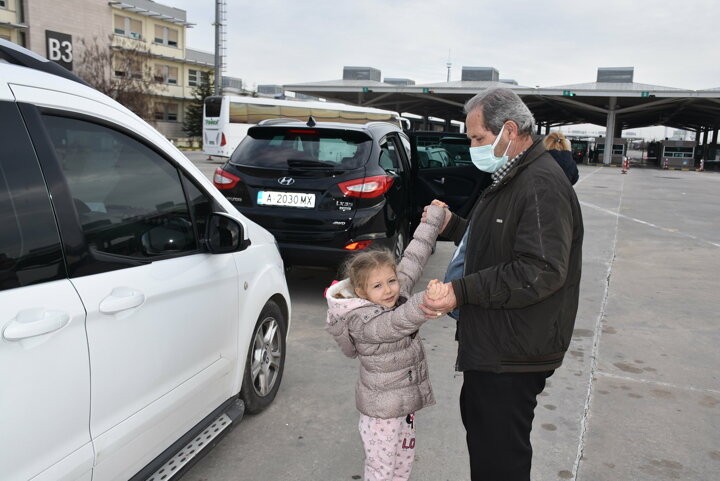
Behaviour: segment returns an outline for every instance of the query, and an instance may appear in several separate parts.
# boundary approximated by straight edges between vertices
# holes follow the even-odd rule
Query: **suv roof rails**
[[[45,58],[27,49],[9,41],[0,38],[0,60],[9,63],[29,68],[65,78],[77,82],[86,86],[91,87],[88,83],[83,80],[60,65]]]

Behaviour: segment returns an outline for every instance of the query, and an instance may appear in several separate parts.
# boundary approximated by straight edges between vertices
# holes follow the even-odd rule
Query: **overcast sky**
[[[226,75],[242,78],[246,85],[302,83],[342,78],[342,66],[369,66],[381,70],[382,76],[410,78],[419,83],[442,82],[446,81],[448,56],[452,63],[451,80],[460,80],[462,66],[495,67],[503,78],[513,79],[525,86],[554,86],[596,81],[597,67],[634,67],[634,82],[689,89],[720,88],[720,8],[715,0],[526,0],[504,1],[462,0],[227,0],[227,52]],[[196,25],[188,31],[188,47],[214,52],[214,0],[160,0],[159,3],[186,10],[188,21]]]

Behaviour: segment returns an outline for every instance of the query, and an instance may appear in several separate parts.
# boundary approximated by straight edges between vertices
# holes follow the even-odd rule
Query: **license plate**
[[[257,204],[259,205],[292,207],[305,208],[313,208],[315,203],[315,194],[310,193],[290,192],[264,191],[259,191],[257,195]]]

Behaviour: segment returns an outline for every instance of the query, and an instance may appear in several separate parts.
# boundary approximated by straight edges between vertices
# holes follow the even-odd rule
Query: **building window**
[[[114,15],[114,33],[136,39],[142,39],[142,21],[119,15]]]
[[[123,69],[123,67],[119,67],[114,70],[114,76],[120,78],[130,77],[135,80],[141,80],[142,78],[142,74],[138,71],[130,71],[130,73]]]
[[[174,122],[178,122],[178,113],[179,107],[177,103],[161,103],[157,102],[159,103],[155,103],[155,109],[154,118],[159,121]]]
[[[114,66],[113,68],[114,76],[120,78],[143,79],[143,66],[142,62],[121,58],[114,61]]]
[[[178,45],[178,30],[158,25],[155,25],[155,34],[154,43],[159,44],[175,47],[179,46]]]
[[[154,71],[154,79],[156,82],[165,83],[173,85],[178,85],[178,68],[165,65],[156,65]]]
[[[0,0],[0,8],[7,8],[7,4],[6,0]]]
[[[189,76],[188,85],[194,87],[201,85],[205,85],[209,83],[209,73],[205,71],[197,70],[193,69],[189,69]]]

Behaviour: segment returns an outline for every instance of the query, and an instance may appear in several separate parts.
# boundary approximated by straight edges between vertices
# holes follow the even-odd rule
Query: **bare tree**
[[[150,60],[152,56],[144,42],[128,39],[121,39],[120,43],[113,44],[112,34],[107,42],[103,42],[96,37],[81,40],[82,50],[79,57],[78,75],[99,91],[113,98],[145,120],[150,121],[154,119],[153,96],[166,89],[162,83],[157,82]]]

